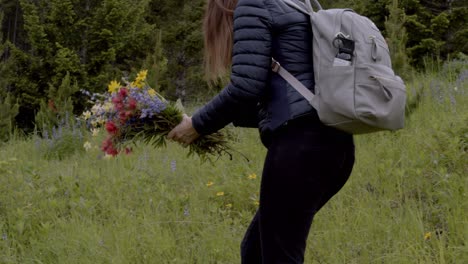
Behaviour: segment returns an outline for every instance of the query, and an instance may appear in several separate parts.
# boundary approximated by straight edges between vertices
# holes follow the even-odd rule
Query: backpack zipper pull
[[[378,46],[376,41],[376,37],[372,35],[372,36],[368,37],[371,39],[372,43],[371,55],[372,59],[376,62],[378,58],[377,56],[378,52]]]

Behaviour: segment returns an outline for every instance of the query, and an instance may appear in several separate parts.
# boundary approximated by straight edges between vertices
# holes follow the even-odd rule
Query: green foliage
[[[41,136],[36,134],[33,137],[35,147],[42,158],[49,160],[62,160],[70,157],[77,153],[83,152],[84,151],[83,147],[84,143],[83,130],[78,123],[73,122],[66,119],[62,119],[59,124],[48,129],[43,129]]]
[[[161,27],[163,30],[164,55],[167,59],[167,68],[165,81],[161,82],[161,89],[168,98],[172,99],[181,98],[185,100],[192,100],[199,96],[206,94],[207,85],[203,78],[202,59],[202,54],[203,38],[201,30],[205,1],[198,0],[185,2],[178,4],[176,2],[168,4],[168,20],[161,23]]]
[[[71,120],[73,116],[73,110],[72,95],[79,90],[75,81],[75,84],[71,84],[70,75],[68,72],[63,79],[61,85],[57,88],[51,86],[48,91],[47,103],[45,100],[41,101],[40,108],[39,112],[36,114],[35,121],[36,127],[40,130],[49,130],[53,127],[57,126],[62,121],[66,119],[67,122]]]
[[[391,4],[388,7],[390,14],[388,18],[385,23],[385,33],[387,37],[392,61],[392,65],[396,73],[407,81],[410,76],[411,68],[409,64],[406,49],[406,45],[408,36],[404,27],[405,19],[405,15],[403,11],[398,4],[398,0],[393,0]]]
[[[71,84],[76,82],[81,89],[97,92],[104,91],[108,82],[116,76],[121,76],[121,72],[140,67],[145,56],[153,45],[153,34],[154,26],[147,23],[145,19],[149,0],[135,0],[131,1],[115,0],[85,1],[57,0],[49,1],[41,0],[37,1],[21,0],[19,6],[21,11],[18,15],[21,26],[14,29],[18,36],[15,43],[10,41],[6,64],[10,70],[6,77],[12,93],[17,97],[21,105],[19,118],[23,129],[31,130],[34,125],[35,113],[44,108],[44,101],[49,101],[51,87],[59,87],[68,73]],[[83,104],[79,94],[73,94],[72,99],[76,112],[82,110]],[[12,8],[8,16],[9,22],[15,15]],[[8,28],[2,28],[3,33]]]
[[[15,123],[15,117],[17,116],[19,109],[18,103],[14,103],[14,101],[8,92],[5,98],[0,97],[0,142],[8,140],[13,131]]]
[[[162,40],[162,30],[158,30],[156,35],[156,39],[154,48],[152,53],[147,56],[142,68],[148,70],[147,83],[148,81],[149,86],[154,87],[155,90],[159,92],[161,91],[161,84],[164,80],[164,77],[167,73],[167,69],[168,59],[164,56],[163,52],[164,52]]]
[[[405,18],[403,28],[407,34],[406,48],[409,61],[412,65],[421,68],[424,66],[424,57],[448,59],[452,55],[460,52],[467,53],[468,33],[466,26],[468,22],[468,6],[460,1],[446,1],[442,0],[438,1],[400,0],[398,4],[400,12],[404,11],[404,13],[397,15]],[[346,7],[351,8],[373,20],[380,29],[385,29],[384,34],[393,42],[398,41],[393,39],[392,32],[388,32],[388,22],[393,20],[391,17],[396,15],[391,8],[386,8],[393,6],[393,0],[364,1],[344,0],[342,1],[320,1],[324,7]]]

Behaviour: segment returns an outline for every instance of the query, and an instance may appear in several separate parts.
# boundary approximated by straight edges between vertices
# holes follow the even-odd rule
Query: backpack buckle
[[[279,62],[272,58],[272,62],[271,67],[272,71],[277,73],[280,70],[281,66]]]

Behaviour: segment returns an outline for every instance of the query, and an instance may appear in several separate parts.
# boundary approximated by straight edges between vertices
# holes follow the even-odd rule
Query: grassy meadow
[[[258,193],[265,150],[258,139],[257,130],[228,127],[236,135],[233,147],[242,154],[233,153],[232,160],[227,156],[210,163],[201,163],[197,157],[186,157],[186,149],[172,143],[162,150],[139,144],[132,154],[109,158],[103,157],[98,147],[103,137],[103,132],[95,136],[88,132],[65,127],[55,131],[49,139],[35,136],[24,139],[20,136],[0,146],[0,263],[68,263],[181,263],[218,264],[239,263],[239,250],[242,237],[258,205]],[[440,72],[422,75],[407,85],[410,107],[405,129],[394,133],[386,132],[356,136],[357,159],[353,174],[341,192],[330,201],[316,216],[309,238],[305,263],[324,264],[377,263],[468,264],[468,109],[467,70],[455,73],[447,68]],[[91,143],[91,148],[87,150],[83,147],[85,142]]]

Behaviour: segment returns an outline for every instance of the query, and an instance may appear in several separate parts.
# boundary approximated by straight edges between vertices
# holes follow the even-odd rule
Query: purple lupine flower
[[[47,130],[43,130],[43,131],[42,135],[44,139],[48,139],[49,137],[48,131]]]
[[[91,96],[89,91],[83,89],[79,89],[81,90],[79,91],[85,95],[90,97]]]
[[[457,84],[461,84],[462,83],[468,79],[468,70],[463,70],[459,75],[457,79]]]
[[[166,106],[164,102],[163,102],[156,96],[151,96],[148,91],[149,90],[131,89],[130,92],[130,96],[134,98],[138,103],[140,106],[141,113],[140,118],[142,119],[146,118],[150,118],[157,114],[158,114],[165,110]]]
[[[451,104],[451,105],[455,107],[456,105],[456,101],[455,97],[451,94],[450,93],[449,97]]]
[[[57,132],[56,127],[52,127],[52,137],[53,139],[57,139],[58,137],[58,133]]]
[[[63,133],[63,126],[59,126],[57,130],[57,136],[58,138],[62,137]]]

